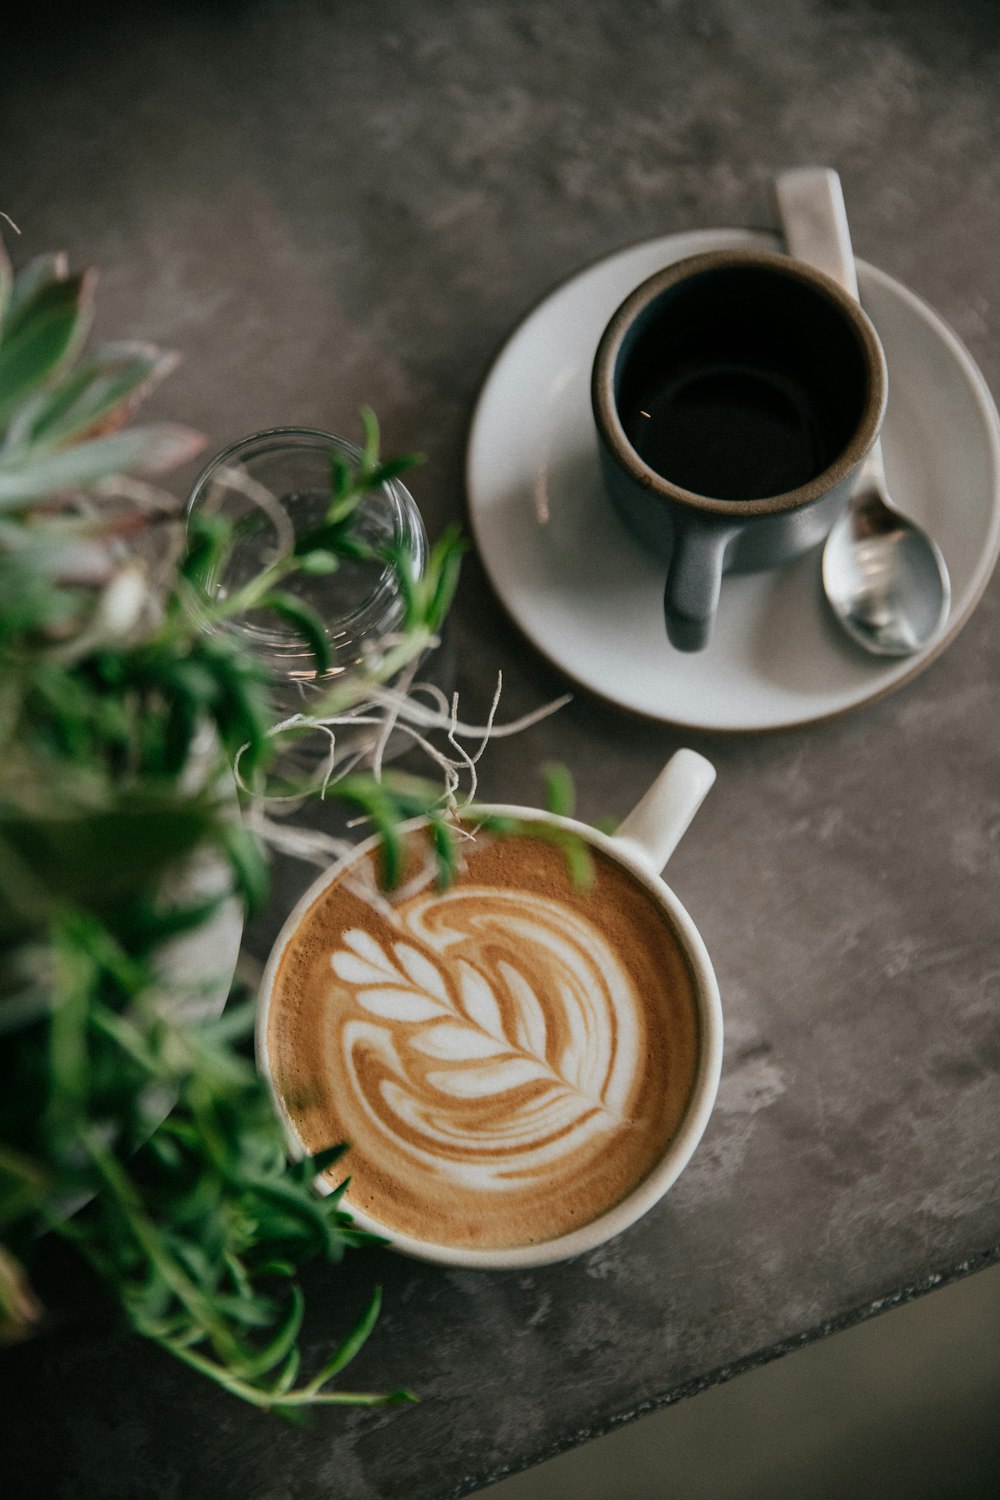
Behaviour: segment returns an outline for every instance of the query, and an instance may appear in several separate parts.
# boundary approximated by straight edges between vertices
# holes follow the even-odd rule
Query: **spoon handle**
[[[786,248],[791,256],[827,274],[856,300],[860,301],[856,268],[841,181],[838,173],[833,168],[803,167],[780,172],[775,181],[775,191]],[[877,439],[858,470],[858,483],[884,488],[884,468],[880,443]]]

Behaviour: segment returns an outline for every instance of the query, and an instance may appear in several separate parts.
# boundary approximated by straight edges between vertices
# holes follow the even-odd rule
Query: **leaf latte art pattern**
[[[338,1049],[368,1129],[453,1183],[501,1193],[552,1172],[560,1162],[627,1122],[640,1051],[641,1003],[634,983],[598,928],[567,904],[532,893],[466,886],[409,903],[397,927],[376,937],[359,926],[347,929],[329,958],[334,983],[329,1021],[338,1029]]]
[[[378,870],[369,853],[315,894],[281,954],[267,1019],[267,1053],[282,1110],[301,1150],[312,1154],[342,1140],[350,1151],[326,1176],[332,1187],[348,1172],[346,1205],[374,1227],[417,1244],[492,1250],[553,1241],[610,1211],[656,1168],[690,1104],[700,1053],[698,1007],[686,951],[655,894],[601,849],[593,848],[593,880],[585,887],[573,882],[561,847],[529,834],[468,840],[456,884],[443,893],[407,881],[398,896],[376,900]],[[407,846],[407,875],[419,874],[425,850],[418,831]]]

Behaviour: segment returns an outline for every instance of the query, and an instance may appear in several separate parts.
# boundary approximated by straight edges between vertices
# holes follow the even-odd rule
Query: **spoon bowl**
[[[892,506],[876,475],[863,474],[849,506],[832,527],[822,553],[822,578],[825,595],[842,626],[853,639],[873,654],[902,657],[921,650],[941,631],[950,609],[950,588],[947,568],[936,544],[918,527]]]
[[[832,527],[824,547],[822,567],[823,590],[832,611],[850,638],[875,655],[903,657],[922,650],[940,633],[949,615],[951,590],[947,567],[938,546],[916,522],[902,514],[890,500],[886,484],[880,442],[876,441],[860,468],[849,506]],[[839,175],[829,168],[801,168],[779,175],[776,192],[788,252],[831,276],[854,297],[858,297],[856,270]]]

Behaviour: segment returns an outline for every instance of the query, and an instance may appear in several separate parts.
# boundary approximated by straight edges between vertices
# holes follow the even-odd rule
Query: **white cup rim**
[[[683,946],[694,975],[700,1050],[686,1112],[655,1166],[616,1204],[578,1228],[549,1240],[505,1248],[458,1247],[413,1237],[387,1228],[345,1200],[344,1205],[357,1227],[383,1237],[388,1247],[415,1259],[461,1268],[501,1270],[541,1266],[573,1258],[611,1240],[647,1213],[664,1195],[685,1169],[702,1137],[714,1106],[722,1067],[723,1023],[720,992],[709,954],[697,927],[675,894],[638,849],[571,818],[519,805],[476,804],[475,813],[553,825],[579,836],[626,869],[666,911]],[[345,870],[362,861],[380,841],[374,834],[318,875],[295,904],[278,934],[263,972],[258,995],[255,1035],[256,1061],[283,1129],[289,1154],[299,1160],[307,1153],[285,1108],[270,1067],[266,1037],[274,983],[285,949],[315,901]],[[404,835],[427,825],[427,818],[414,818],[400,825],[399,832]],[[324,1177],[316,1179],[316,1188],[326,1195],[334,1190]]]

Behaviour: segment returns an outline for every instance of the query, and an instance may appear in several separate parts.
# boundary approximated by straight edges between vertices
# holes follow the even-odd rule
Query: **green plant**
[[[381,464],[375,419],[366,414],[363,458],[355,468],[335,464],[325,524],[225,604],[207,600],[203,584],[233,539],[216,520],[186,530],[176,501],[150,482],[199,450],[198,435],[170,424],[127,426],[139,399],[173,367],[173,358],[145,345],[115,345],[84,353],[93,305],[93,276],[70,276],[61,257],[43,257],[15,276],[0,253],[0,1297],[0,1323],[7,1338],[25,1332],[40,1313],[25,1267],[40,1229],[63,1235],[98,1270],[136,1331],[246,1400],[291,1415],[321,1403],[402,1401],[407,1393],[371,1394],[329,1388],[375,1324],[378,1293],[322,1369],[300,1377],[298,1335],[304,1307],[297,1272],[311,1256],[334,1262],[364,1240],[335,1196],[317,1198],[309,1182],[343,1148],[336,1142],[317,1160],[288,1165],[276,1122],[245,1046],[253,1000],[234,997],[219,1020],[193,1023],[165,1000],[157,960],[164,942],[207,921],[221,899],[166,902],[164,881],[198,851],[213,850],[247,905],[259,903],[267,887],[267,855],[253,824],[235,818],[227,769],[237,758],[253,805],[264,794],[273,748],[268,676],[220,626],[227,615],[266,606],[291,619],[326,664],[319,624],[286,585],[299,570],[330,570],[358,548],[351,517],[361,496],[404,463]],[[333,689],[320,710],[335,717],[375,694],[434,641],[455,589],[461,543],[448,532],[419,580],[394,556],[408,607],[403,632],[368,677]],[[451,860],[447,782],[356,771],[324,780],[324,792],[360,809],[384,834],[391,857],[396,822],[417,812],[429,814],[445,877]],[[191,784],[191,761],[208,753],[202,775]]]

